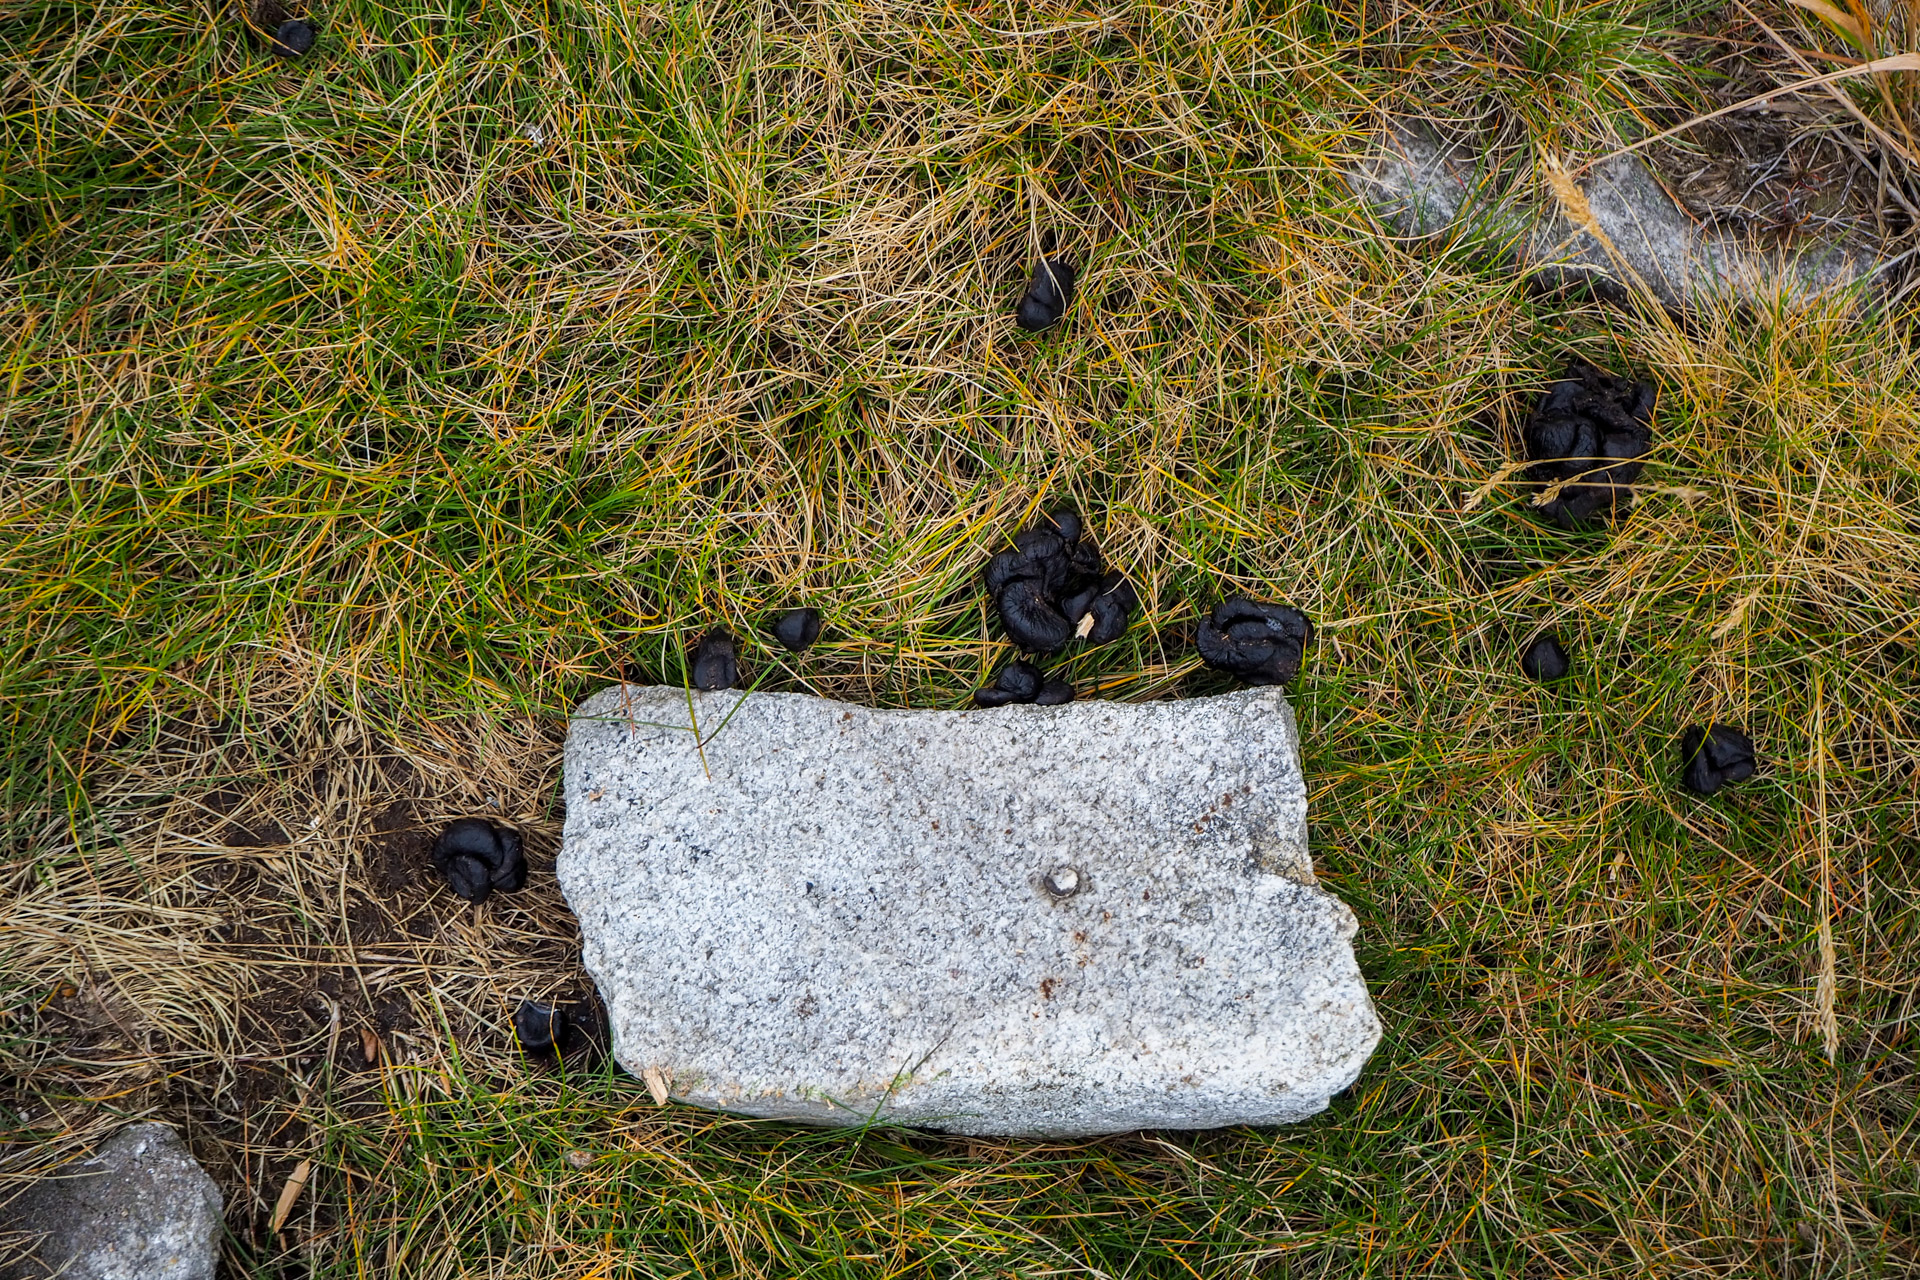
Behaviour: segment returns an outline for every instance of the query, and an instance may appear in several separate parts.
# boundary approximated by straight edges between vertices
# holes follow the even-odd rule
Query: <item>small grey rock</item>
[[[26,1256],[0,1265],[3,1280],[40,1280],[58,1274],[62,1280],[211,1280],[215,1273],[224,1202],[218,1189],[171,1127],[155,1123],[136,1123],[117,1131],[92,1157],[55,1171],[6,1208],[5,1228],[41,1238]]]
[[[697,723],[727,727],[696,748],[684,688],[605,690],[575,711],[565,752],[566,822],[557,876],[583,930],[584,960],[609,1008],[615,1058],[634,1075],[666,1082],[679,1100],[759,1116],[833,1125],[883,1121],[982,1135],[1075,1136],[1139,1129],[1287,1123],[1312,1115],[1353,1082],[1382,1033],[1350,945],[1358,924],[1349,908],[1316,884],[1306,844],[1306,795],[1292,710],[1277,686],[1184,701],[1006,706],[997,711],[878,710],[789,693],[694,693]]]
[[[1880,265],[1874,253],[1857,245],[1810,236],[1790,250],[1767,250],[1736,235],[1700,226],[1675,202],[1639,155],[1619,156],[1595,166],[1575,182],[1592,216],[1592,226],[1574,226],[1564,209],[1541,197],[1543,174],[1499,170],[1487,161],[1496,149],[1467,129],[1449,134],[1423,122],[1400,122],[1382,133],[1367,156],[1347,170],[1350,185],[1388,227],[1406,237],[1457,235],[1481,246],[1489,257],[1509,258],[1544,283],[1560,287],[1589,282],[1617,292],[1638,281],[1666,307],[1680,313],[1710,294],[1761,303],[1782,294],[1799,303],[1870,278]]]

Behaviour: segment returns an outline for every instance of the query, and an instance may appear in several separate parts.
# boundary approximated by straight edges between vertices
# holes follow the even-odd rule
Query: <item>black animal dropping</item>
[[[1751,777],[1757,768],[1757,759],[1753,742],[1743,731],[1724,725],[1690,726],[1683,735],[1680,746],[1682,781],[1687,789],[1704,796],[1713,794],[1724,786]]]
[[[1520,660],[1521,670],[1531,679],[1541,682],[1553,682],[1565,678],[1570,672],[1570,658],[1556,634],[1546,633],[1535,638],[1522,653]]]
[[[486,819],[466,818],[453,821],[436,840],[432,850],[433,863],[455,894],[477,905],[494,891],[515,892],[524,886],[527,871],[521,837],[515,830]]]
[[[298,57],[309,51],[315,42],[316,32],[309,21],[289,14],[281,0],[248,0],[246,19],[256,38],[262,41],[273,55],[282,58]]]
[[[1092,645],[1104,644],[1116,639],[1126,631],[1131,613],[1139,604],[1137,593],[1123,575],[1113,571],[1097,583],[1064,600],[1062,610],[1066,617],[1078,620],[1075,632]]]
[[[530,1055],[552,1054],[563,1051],[571,1041],[571,1026],[564,1012],[558,1007],[523,999],[512,1017],[515,1035],[524,1052]]]
[[[1298,674],[1305,646],[1312,638],[1312,626],[1303,614],[1287,605],[1252,601],[1244,597],[1233,597],[1219,603],[1197,629],[1197,646],[1205,663],[1254,685],[1287,684]]]
[[[273,54],[283,58],[290,58],[302,55],[310,50],[315,41],[315,32],[309,23],[300,19],[289,19],[278,24],[274,31],[270,44]]]
[[[812,608],[797,608],[783,612],[770,628],[771,633],[778,643],[791,652],[800,653],[815,643],[821,634],[822,622],[819,610]]]
[[[1017,660],[1002,667],[993,684],[974,691],[974,700],[978,706],[993,707],[1030,702],[1036,698],[1044,680],[1043,672],[1033,664],[1022,660]]]
[[[1631,483],[1643,470],[1642,458],[1651,449],[1651,418],[1657,394],[1650,384],[1617,377],[1576,359],[1570,363],[1566,378],[1549,386],[1524,427],[1526,458],[1533,463],[1524,473],[1543,493],[1558,485],[1557,495],[1539,506],[1541,513],[1568,530],[1584,528],[1596,519],[1610,519],[1631,495]]]
[[[691,677],[695,687],[708,692],[734,688],[739,682],[739,670],[733,637],[723,630],[714,630],[703,637],[694,650],[691,666]]]
[[[1042,706],[1061,705],[1071,702],[1075,696],[1075,690],[1071,684],[1057,677],[1044,681],[1033,700],[1034,704]]]
[[[1019,703],[1042,705],[1057,705],[1072,701],[1075,695],[1072,685],[1061,679],[1048,677],[1034,664],[1018,659],[1002,668],[993,684],[974,691],[974,700],[978,706],[995,707]]]
[[[995,604],[1009,639],[1025,653],[1055,653],[1079,637],[1100,645],[1125,633],[1132,612],[1139,604],[1136,591],[1121,573],[1106,573],[1097,544],[1087,535],[1078,512],[1063,508],[1040,515],[1030,528],[1014,537],[1015,549],[993,556],[983,574],[984,585]]]
[[[606,1055],[609,1039],[604,1010],[595,997],[558,1005],[522,999],[513,1016],[514,1035],[525,1054],[534,1059],[564,1061],[573,1066],[594,1066]]]
[[[1064,259],[1043,257],[1035,266],[1032,278],[1016,306],[1016,322],[1024,331],[1037,332],[1057,323],[1071,304],[1076,274],[1074,267]]]

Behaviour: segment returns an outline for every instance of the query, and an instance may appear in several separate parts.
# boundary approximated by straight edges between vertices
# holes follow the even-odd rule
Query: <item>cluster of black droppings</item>
[[[1570,659],[1558,636],[1552,633],[1545,633],[1534,639],[1523,652],[1520,658],[1521,670],[1531,679],[1541,682],[1554,682],[1565,678],[1570,672]]]
[[[1252,685],[1287,684],[1298,674],[1305,645],[1312,639],[1312,625],[1302,613],[1286,605],[1253,601],[1240,596],[1223,600],[1199,626],[1195,641],[1203,659],[1210,667],[1233,674]]]
[[[551,1005],[524,999],[513,1014],[514,1035],[526,1056],[544,1060],[563,1060],[575,1065],[593,1065],[603,1058],[607,1049],[608,1037],[605,1013],[597,1000],[589,999],[562,1005]]]
[[[1753,775],[1757,766],[1754,744],[1745,733],[1725,725],[1690,726],[1683,735],[1680,746],[1682,781],[1686,788],[1700,795],[1711,795],[1727,784],[1741,781]]]
[[[1044,257],[1036,264],[1031,281],[1016,305],[1016,323],[1024,330],[1037,332],[1057,323],[1071,304],[1076,274],[1074,267],[1065,259]]]
[[[1139,597],[1122,573],[1106,572],[1097,546],[1085,533],[1080,516],[1067,508],[1040,516],[1031,528],[1015,537],[1015,549],[995,555],[984,570],[985,585],[999,612],[1008,637],[1021,650],[1032,653],[1056,653],[1078,637],[1092,644],[1106,643],[1123,635]]]
[[[524,887],[527,871],[519,832],[487,819],[466,818],[453,821],[436,839],[431,855],[435,867],[445,878],[452,892],[473,903],[483,902],[494,890],[512,892]]]
[[[1058,678],[1048,678],[1038,666],[1023,660],[1016,660],[1001,669],[993,684],[975,691],[974,700],[978,706],[995,707],[1019,703],[1042,705],[1059,705],[1072,701],[1075,695],[1072,685]]]
[[[798,608],[782,612],[769,629],[770,633],[778,643],[791,652],[800,653],[815,643],[821,634],[822,622],[819,610],[812,608]]]
[[[1630,484],[1644,468],[1641,460],[1651,447],[1651,418],[1656,394],[1651,384],[1615,377],[1577,358],[1570,363],[1566,378],[1548,387],[1525,427],[1524,440],[1529,466],[1524,475],[1543,490],[1559,484],[1557,495],[1540,506],[1542,513],[1568,530],[1583,528],[1596,518],[1609,519],[1630,493]]]
[[[739,680],[739,669],[733,637],[723,630],[714,630],[702,638],[694,649],[691,664],[691,679],[696,688],[708,691],[726,690],[735,687]]]

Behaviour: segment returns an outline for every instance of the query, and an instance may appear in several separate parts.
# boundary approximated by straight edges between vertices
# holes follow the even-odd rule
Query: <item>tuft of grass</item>
[[[1707,100],[1677,31],[1699,8],[1659,4],[1156,3],[1023,6],[346,0],[321,12],[315,52],[283,63],[248,44],[223,4],[17,0],[0,11],[0,693],[7,862],[0,872],[0,1048],[8,1081],[0,1194],[133,1114],[179,1122],[228,1195],[230,1272],[250,1276],[1006,1275],[1885,1276],[1920,1273],[1914,1003],[1920,979],[1915,609],[1920,593],[1920,383],[1899,308],[1763,308],[1690,320],[1530,293],[1459,246],[1400,244],[1373,228],[1336,169],[1386,113],[1493,121],[1502,139],[1579,162]],[[1319,630],[1297,688],[1319,873],[1361,916],[1360,958],[1389,1031],[1360,1084],[1319,1120],[1284,1130],[1000,1145],[880,1131],[824,1135],[653,1106],[632,1080],[545,1078],[516,1059],[506,1030],[515,1001],[579,990],[576,929],[550,879],[565,711],[621,671],[678,684],[688,643],[712,625],[733,629],[761,684],[892,706],[954,706],[1007,655],[978,590],[977,568],[1042,503],[1073,501],[1145,602],[1127,638],[1063,662],[1082,693],[1134,699],[1217,692],[1185,633],[1223,592],[1290,600]],[[1570,351],[1660,385],[1656,446],[1635,507],[1614,529],[1570,536],[1537,523],[1508,470],[1530,402]],[[437,890],[421,865],[436,824],[479,811],[527,829],[533,883],[474,909]],[[1759,778],[1708,802],[1675,789],[1679,732],[1711,717],[1746,726],[1765,758]],[[1079,299],[1058,331],[1018,335],[1009,309],[1035,254],[1058,249],[1083,266]],[[774,609],[804,602],[828,617],[822,645],[792,659],[758,632]],[[1516,670],[1520,646],[1550,624],[1575,653],[1571,680],[1541,689]],[[282,1231],[270,1219],[292,1169],[317,1168]]]

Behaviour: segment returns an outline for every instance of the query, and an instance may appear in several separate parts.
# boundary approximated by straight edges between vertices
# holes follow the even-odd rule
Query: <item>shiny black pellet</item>
[[[791,652],[798,653],[804,651],[817,641],[822,629],[820,610],[812,608],[798,608],[783,612],[771,627],[771,632],[778,643]]]
[[[735,687],[739,681],[739,671],[733,638],[726,631],[716,630],[704,636],[695,649],[692,660],[692,681],[696,688],[708,691],[724,690]]]
[[[1016,306],[1016,323],[1026,331],[1040,331],[1058,322],[1071,304],[1076,273],[1072,265],[1061,258],[1042,258],[1036,265],[1031,280]]]
[[[278,57],[291,58],[305,54],[315,43],[315,31],[309,23],[300,19],[289,19],[276,25],[270,44],[271,51]]]
[[[466,818],[451,822],[436,840],[432,850],[432,862],[458,896],[477,903],[485,900],[493,890],[512,892],[524,887],[527,872],[520,833],[488,819]]]
[[[1726,785],[1741,781],[1753,775],[1758,765],[1753,742],[1744,732],[1725,725],[1689,726],[1679,743],[1683,786],[1699,795],[1711,795]]]
[[[1566,677],[1571,669],[1569,657],[1557,636],[1548,632],[1534,639],[1523,652],[1520,659],[1521,670],[1531,679],[1542,682],[1558,681]]]
[[[1203,660],[1211,667],[1234,674],[1252,685],[1285,684],[1297,676],[1305,646],[1312,638],[1312,626],[1303,614],[1287,605],[1253,601],[1244,597],[1233,597],[1219,603],[1197,629],[1196,641]]]
[[[1543,491],[1563,481],[1556,497],[1538,508],[1544,516],[1571,530],[1612,517],[1625,504],[1644,465],[1641,459],[1651,448],[1651,418],[1657,394],[1650,384],[1613,376],[1581,360],[1573,360],[1564,379],[1549,386],[1524,427],[1525,454],[1532,464],[1524,476]]]

